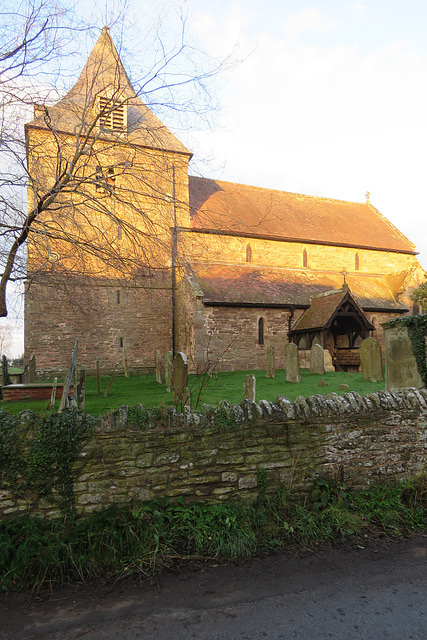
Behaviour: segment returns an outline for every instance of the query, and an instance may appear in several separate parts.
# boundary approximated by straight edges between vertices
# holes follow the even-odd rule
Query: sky
[[[373,205],[415,244],[422,266],[427,270],[427,210],[425,189],[427,170],[427,3],[423,0],[307,0],[239,0],[235,2],[220,0],[188,0],[180,4],[172,2],[174,16],[181,6],[189,39],[214,58],[232,54],[235,63],[207,84],[215,110],[210,114],[209,125],[195,117],[184,129],[172,113],[164,114],[163,121],[194,153],[191,172],[208,177],[286,191],[359,202],[364,202],[368,191]],[[153,15],[168,10],[156,0],[128,0],[126,14],[137,33],[144,33]],[[102,25],[114,5],[110,3],[85,2],[82,6]],[[14,334],[12,353],[22,352],[22,323],[11,320],[21,328]],[[166,37],[176,38],[180,27],[171,19],[164,22]]]

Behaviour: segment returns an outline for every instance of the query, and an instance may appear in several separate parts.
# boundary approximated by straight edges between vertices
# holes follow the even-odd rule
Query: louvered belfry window
[[[99,96],[99,123],[101,129],[113,131],[123,131],[125,128],[125,104],[103,96]]]

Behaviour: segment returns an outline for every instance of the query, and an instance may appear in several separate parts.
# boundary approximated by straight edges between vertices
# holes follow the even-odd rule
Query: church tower
[[[174,228],[189,226],[188,165],[191,154],[148,108],[132,86],[108,30],[105,26],[75,85],[61,100],[52,106],[34,105],[34,119],[25,126],[29,172],[28,208],[37,215],[28,242],[27,273],[28,277],[25,301],[25,359],[35,353],[39,372],[59,372],[66,367],[75,339],[79,339],[79,363],[93,369],[97,357],[103,370],[108,371],[127,353],[130,366],[137,371],[145,371],[152,367],[155,350],[172,349],[172,290],[171,265],[174,258]]]

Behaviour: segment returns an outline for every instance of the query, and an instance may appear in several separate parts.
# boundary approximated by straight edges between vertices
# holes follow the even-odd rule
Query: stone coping
[[[36,388],[34,389],[41,388],[52,388],[54,383],[14,383],[16,384],[12,384],[4,386],[3,388],[12,389],[19,389]],[[60,387],[63,387],[65,383],[58,383],[56,388]]]
[[[320,420],[339,421],[340,419],[349,420],[382,413],[402,410],[427,412],[427,389],[407,388],[395,393],[380,391],[362,397],[356,392],[348,392],[341,395],[332,392],[325,396],[319,394],[305,398],[301,396],[293,402],[284,397],[279,397],[274,403],[263,400],[256,402],[245,400],[239,404],[232,405],[223,401],[216,408],[204,404],[201,411],[192,411],[188,406],[180,413],[173,407],[165,409],[151,409],[140,406],[140,415],[135,414],[134,406],[129,417],[129,406],[123,405],[114,412],[101,417],[95,428],[97,432],[108,432],[118,430],[149,428],[207,427],[260,421],[283,422],[303,422]]]

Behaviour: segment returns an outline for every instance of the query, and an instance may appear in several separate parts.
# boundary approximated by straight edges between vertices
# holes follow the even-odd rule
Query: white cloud
[[[309,7],[298,12],[288,15],[283,22],[283,28],[285,36],[298,39],[304,31],[316,32],[321,33],[325,33],[333,29],[335,25],[334,21],[328,18],[315,8]]]
[[[356,1],[354,5],[358,13],[362,16],[364,16],[366,13],[366,5],[360,2],[358,2]]]

